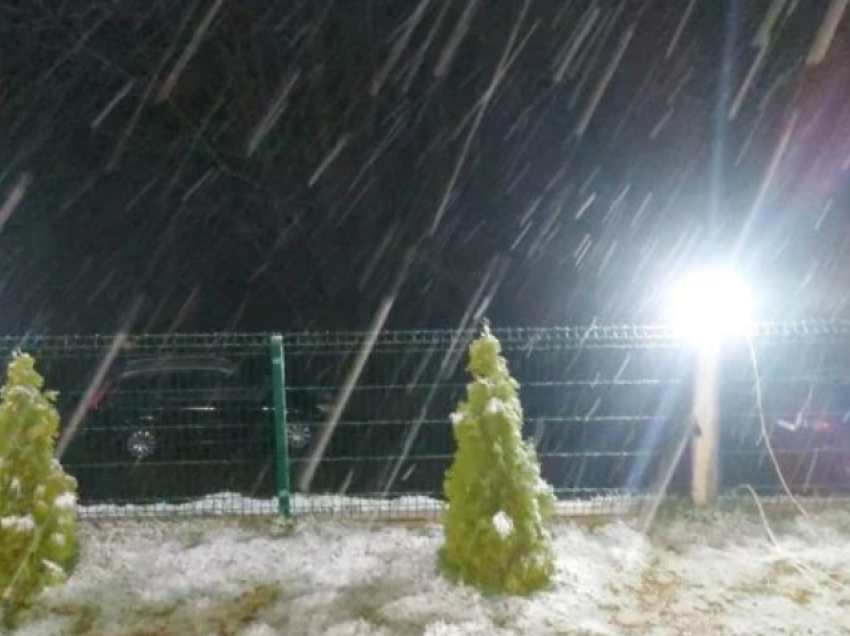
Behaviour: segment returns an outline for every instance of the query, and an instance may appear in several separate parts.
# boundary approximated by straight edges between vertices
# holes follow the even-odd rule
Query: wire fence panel
[[[384,514],[376,505],[389,506],[398,517],[442,508],[443,478],[455,451],[449,416],[463,397],[470,378],[465,369],[467,348],[474,332],[388,332],[373,342],[359,376],[350,375],[369,342],[364,334],[292,334],[285,336],[290,413],[292,468],[295,512],[330,512],[342,514]],[[621,504],[612,497],[645,496],[666,476],[665,466],[675,460],[680,438],[688,433],[690,356],[666,330],[647,328],[642,330],[614,329],[529,329],[496,331],[514,377],[520,382],[525,415],[524,436],[535,443],[543,474],[569,512],[608,513]],[[340,396],[348,396],[338,413],[333,412]],[[683,489],[682,474],[670,486]]]
[[[724,362],[724,381],[721,387],[722,422],[721,461],[723,486],[728,494],[747,483],[760,495],[822,497],[850,495],[850,353],[850,338],[828,339],[813,337],[792,343],[760,342],[751,350],[745,344],[735,348]]]
[[[296,513],[323,512],[345,515],[411,516],[441,510],[443,477],[455,451],[449,419],[470,379],[464,369],[466,352],[474,331],[385,332],[372,340],[364,333],[288,334],[285,338],[289,374],[288,403],[298,405],[292,472]],[[567,514],[606,514],[636,511],[648,499],[659,496],[690,496],[691,470],[690,443],[699,432],[691,415],[696,351],[668,328],[651,326],[496,330],[513,375],[520,383],[525,416],[523,436],[534,441],[545,479],[555,488],[561,511]],[[848,425],[850,403],[836,387],[850,377],[846,350],[850,343],[850,324],[841,321],[758,325],[751,336],[761,367],[763,402],[776,457],[794,492],[809,495],[845,492],[850,484]],[[763,440],[749,346],[741,342],[725,356],[721,385],[722,493],[725,499],[739,495],[738,485],[748,483],[778,506],[785,494]],[[817,400],[818,415],[804,418],[805,432],[786,433],[781,423],[797,419],[812,384],[833,387]],[[369,352],[359,375],[351,375],[362,353]],[[815,429],[825,426],[822,420],[829,421],[829,435]],[[342,395],[343,408],[333,412]]]
[[[50,389],[58,390],[63,435],[59,442],[62,464],[78,480],[83,516],[121,516],[322,514],[398,518],[439,514],[443,507],[443,478],[455,451],[450,419],[471,380],[465,368],[468,345],[476,333],[469,330],[365,333],[292,333],[281,336],[285,389],[275,397],[272,365],[278,345],[264,334],[226,334],[112,337],[52,337],[0,338],[0,353],[6,358],[17,348],[32,354]],[[495,330],[519,389],[525,415],[523,435],[535,445],[545,479],[554,487],[563,514],[634,513],[646,500],[664,495],[689,496],[691,479],[690,442],[699,431],[692,416],[695,351],[667,327],[598,327]],[[745,342],[729,348],[721,372],[721,495],[736,498],[744,482],[772,501],[786,500],[786,486],[794,493],[818,498],[850,492],[850,323],[760,324],[753,335],[760,382],[757,392],[750,351]],[[763,436],[763,429],[787,483],[782,485]],[[764,424],[759,414],[759,395],[764,409]]]
[[[139,336],[119,340],[99,337],[4,339],[0,343],[5,358],[17,348],[33,355],[49,389],[60,391],[57,406],[63,419],[58,449],[64,468],[77,479],[82,516],[110,516],[214,513],[223,514],[264,514],[277,510],[267,500],[275,494],[273,436],[268,336]]]

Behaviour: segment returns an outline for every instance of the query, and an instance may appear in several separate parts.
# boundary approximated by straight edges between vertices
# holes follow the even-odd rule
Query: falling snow
[[[96,1],[86,10],[69,6],[5,8],[0,102],[5,158],[0,174],[3,332],[115,331],[132,307],[137,330],[367,329],[389,297],[388,325],[462,327],[466,316],[487,312],[497,324],[640,322],[656,318],[639,290],[661,284],[670,270],[690,267],[715,246],[748,255],[752,272],[798,294],[773,294],[770,318],[792,314],[834,317],[848,304],[835,282],[848,265],[845,245],[846,223],[841,210],[848,153],[846,82],[847,0],[830,0],[804,12],[791,0],[744,4],[715,11],[703,0],[674,3],[543,3],[515,0],[496,8],[478,0],[421,0],[403,5],[381,2],[361,11],[344,3],[243,8],[225,0],[211,0],[184,6],[158,4],[146,10]]]
[[[405,389],[405,430],[374,488],[388,492],[425,470],[410,460],[412,448],[445,421],[451,407],[435,387],[450,386],[463,363],[466,333],[487,317],[499,326],[648,323],[665,317],[659,293],[677,274],[709,261],[735,261],[764,289],[764,320],[848,318],[850,255],[847,173],[850,168],[850,1],[678,2],[560,2],[456,0],[246,3],[219,0],[131,4],[95,0],[85,3],[5,3],[0,8],[0,332],[20,338],[38,333],[118,333],[86,375],[89,383],[65,417],[56,457],[63,457],[129,340],[126,332],[366,332],[334,371],[333,392],[305,438],[293,489],[310,490],[380,352],[380,335],[388,329],[450,329],[452,342],[445,351],[423,346],[404,358],[391,381]],[[805,604],[796,573],[779,592],[755,593],[780,557],[754,539],[726,554],[699,542],[681,547],[694,562],[664,552],[653,599],[632,596],[643,584],[610,555],[644,564],[649,548],[623,529],[609,531],[642,547],[634,553],[572,528],[565,535],[556,602],[501,607],[513,631],[523,633],[555,620],[587,633],[635,632],[662,614],[691,630],[695,613],[709,621],[718,606],[730,633],[759,633],[753,616],[766,617],[772,628],[801,634],[809,621],[831,634],[836,604],[847,600],[826,584]],[[439,583],[428,563],[436,536],[380,529],[396,548],[371,548],[356,531],[354,575],[321,549],[312,550],[359,588],[409,552],[418,568],[405,573],[403,596],[387,595],[374,610],[430,634],[497,633],[503,619],[482,599]],[[602,387],[668,386],[681,381],[623,353],[604,373],[583,360],[561,365],[543,355],[537,371],[555,376],[552,386],[582,394],[572,407],[543,409],[539,428],[591,422],[644,427],[670,414],[653,404],[625,414],[593,392]],[[106,539],[67,598],[108,603],[117,581],[129,582],[145,602],[163,601],[160,592],[207,603],[214,595],[179,576],[172,589],[158,567],[187,551],[173,543],[127,543],[124,555],[152,575],[149,584],[132,578]],[[333,607],[349,590],[257,536],[239,535],[276,556],[279,573],[291,565],[308,583],[294,593],[331,635],[380,633],[380,625]],[[593,461],[576,457],[593,435],[584,430],[568,443],[540,434],[565,471],[558,485],[580,489]],[[795,558],[814,568],[829,559],[797,537],[788,540]],[[677,580],[711,585],[710,591],[664,597]],[[220,596],[240,591],[222,583],[234,562],[209,575]],[[226,558],[201,548],[188,564],[197,575],[203,559]],[[712,578],[753,593],[731,600]],[[369,508],[368,498],[341,505],[328,498],[315,505]],[[595,450],[617,464],[626,446]],[[216,549],[233,547],[227,537],[204,537]],[[615,611],[612,585],[630,598]],[[298,534],[296,548],[316,548],[308,535]],[[245,629],[262,636],[273,628],[258,623]],[[251,556],[245,567],[272,578]],[[26,527],[26,520],[5,518],[3,527]],[[630,427],[627,444],[645,443]],[[524,394],[539,398],[541,385],[530,385]],[[60,498],[56,507],[68,511],[76,502]],[[514,406],[490,402],[489,413]],[[557,604],[588,617],[581,622]],[[326,539],[343,543],[332,526]]]

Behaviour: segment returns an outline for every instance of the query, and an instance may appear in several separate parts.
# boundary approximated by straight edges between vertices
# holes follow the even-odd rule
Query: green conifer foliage
[[[551,488],[542,478],[534,447],[521,436],[523,414],[518,395],[519,385],[510,375],[498,341],[486,327],[483,334],[470,345],[468,369],[474,379],[467,387],[467,397],[451,417],[458,450],[444,484],[448,507],[444,520],[445,543],[441,552],[441,562],[449,574],[488,593],[528,594],[546,585],[554,572],[554,558],[547,524],[552,515],[555,501]]]
[[[55,393],[42,391],[44,380],[35,369],[35,360],[28,355],[16,353],[9,365],[5,383],[0,393],[0,535],[0,611],[4,625],[13,626],[44,588],[66,580],[75,553],[76,481],[65,473],[53,455],[60,418],[54,405]]]

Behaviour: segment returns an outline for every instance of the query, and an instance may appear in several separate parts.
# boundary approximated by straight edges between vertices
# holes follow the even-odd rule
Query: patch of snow
[[[447,622],[452,624],[466,622],[472,620],[486,624],[488,620],[486,611],[481,607],[479,595],[470,589],[460,589],[453,593],[446,585],[441,594],[437,594],[435,589],[428,590],[404,596],[383,606],[379,612],[384,621],[395,624],[422,625],[441,624]]]
[[[24,625],[14,632],[14,636],[55,636],[67,633],[68,629],[67,619],[52,617],[50,618]]]
[[[46,592],[45,604],[96,605],[104,610],[94,630],[100,633],[117,633],[156,625],[128,624],[138,606],[181,606],[201,613],[260,585],[278,585],[283,592],[276,604],[241,629],[240,636],[266,636],[274,633],[380,636],[405,632],[441,636],[487,634],[546,634],[569,633],[601,636],[630,635],[660,636],[686,632],[712,634],[842,634],[850,601],[850,515],[831,515],[774,527],[780,542],[778,549],[766,541],[758,520],[723,516],[706,520],[681,519],[657,529],[650,539],[624,522],[590,530],[574,524],[558,524],[553,529],[557,571],[552,586],[529,598],[486,598],[473,589],[448,582],[439,574],[435,557],[442,542],[442,529],[436,524],[412,527],[317,520],[300,522],[292,536],[274,536],[273,526],[248,528],[227,520],[197,520],[153,525],[112,523],[81,524],[83,556],[77,571],[67,585]],[[19,631],[20,636],[62,633],[50,615]],[[799,563],[812,575],[799,574],[790,564]]]
[[[30,402],[35,402],[39,396],[39,392],[35,389],[28,386],[17,385],[9,388],[9,397],[17,397],[19,396],[24,398]]]
[[[150,523],[102,522],[80,525],[82,559],[67,585],[49,590],[41,597],[41,616],[15,636],[40,636],[63,633],[49,607],[97,607],[101,612],[91,633],[175,632],[165,613],[144,615],[144,608],[180,607],[182,612],[204,614],[261,586],[277,586],[282,592],[274,604],[232,631],[242,636],[266,636],[275,633],[342,636],[386,636],[403,632],[439,636],[487,634],[582,634],[588,636],[663,636],[682,633],[755,636],[811,634],[838,636],[846,631],[850,591],[850,512],[831,511],[773,525],[779,545],[770,544],[758,517],[734,513],[695,518],[690,515],[658,523],[649,537],[623,521],[592,529],[573,524],[557,524],[551,529],[557,569],[551,586],[528,598],[485,597],[470,587],[453,584],[440,575],[436,556],[443,541],[441,526],[432,523],[409,526],[302,518],[291,535],[283,535],[274,523],[249,525],[223,518]],[[368,501],[304,497],[300,505],[365,505]]]
[[[65,574],[64,570],[60,566],[55,563],[51,561],[46,559],[42,559],[41,564],[55,576],[64,576]]]
[[[55,508],[62,511],[72,511],[76,506],[76,498],[74,494],[70,493],[63,493],[55,499],[54,504]]]
[[[26,533],[33,532],[35,525],[33,518],[29,515],[25,515],[23,516],[7,516],[0,519],[0,528],[8,530],[10,529],[19,532]]]
[[[264,623],[253,623],[239,633],[239,636],[279,636],[279,632],[270,626]]]
[[[491,415],[497,415],[501,413],[505,410],[505,406],[504,402],[500,399],[496,397],[491,397],[488,401],[486,405],[485,410],[486,414]]]
[[[363,619],[357,619],[359,620],[347,621],[330,627],[324,632],[324,636],[391,636],[391,632],[387,630],[371,624]],[[274,632],[274,634],[279,634],[279,632]]]
[[[293,493],[291,499],[293,516],[327,515],[357,518],[433,518],[445,509],[445,501],[422,495],[410,495],[392,498],[346,496],[333,494],[307,494]],[[136,518],[150,516],[194,517],[199,516],[231,516],[235,514],[253,514],[265,516],[276,516],[278,512],[278,499],[255,499],[227,492],[210,495],[200,499],[180,504],[161,503],[151,504],[94,504],[78,506],[77,510],[80,518]],[[645,500],[641,497],[617,496],[599,496],[590,499],[558,501],[555,507],[556,515],[571,517],[602,514],[623,515],[636,512]],[[551,490],[544,480],[539,480],[537,486],[540,492]]]
[[[513,634],[516,632],[507,632],[503,630],[490,627],[483,627],[480,623],[470,622],[455,624],[438,621],[428,626],[422,636],[498,636],[501,634]]]
[[[502,538],[506,538],[513,533],[514,525],[512,520],[504,511],[500,511],[495,514],[492,520],[493,525],[497,532]]]

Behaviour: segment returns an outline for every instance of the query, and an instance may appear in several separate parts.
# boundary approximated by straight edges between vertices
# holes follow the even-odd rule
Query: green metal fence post
[[[287,426],[283,340],[281,335],[275,333],[270,340],[270,353],[272,372],[273,420],[275,442],[275,461],[277,494],[279,515],[287,520],[291,519],[291,501],[289,477],[289,460]]]

